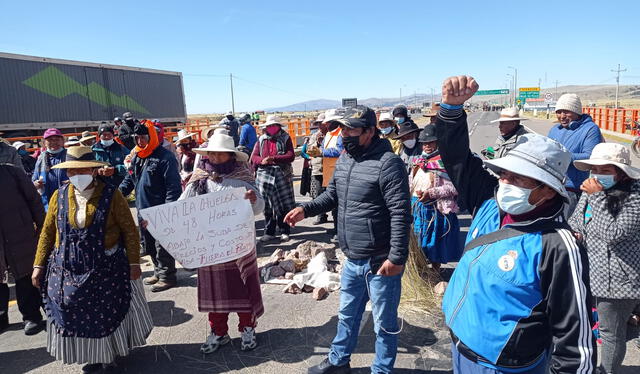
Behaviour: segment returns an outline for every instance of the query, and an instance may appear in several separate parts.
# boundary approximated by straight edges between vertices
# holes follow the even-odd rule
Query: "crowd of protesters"
[[[557,122],[546,137],[524,127],[518,108],[505,108],[496,121],[497,143],[480,157],[471,151],[465,104],[479,88],[472,76],[451,77],[443,82],[442,101],[425,114],[431,122],[421,129],[403,104],[380,114],[365,106],[327,110],[311,122],[311,134],[303,143],[300,154],[303,159],[300,192],[313,200],[297,205],[294,192],[294,143],[279,116],[269,115],[263,123],[255,113],[237,117],[229,111],[219,123],[197,134],[181,129],[175,139],[168,139],[159,120],[138,120],[129,112],[99,126],[98,131],[67,138],[56,128],[45,130],[40,153],[30,154],[25,143],[0,144],[1,207],[18,214],[0,218],[0,330],[8,326],[8,272],[13,276],[19,312],[23,315],[25,335],[34,335],[46,327],[48,353],[65,364],[82,364],[86,373],[112,368],[116,357],[127,355],[134,347],[144,345],[153,327],[143,284],[160,293],[178,285],[176,261],[147,228],[147,222],[130,214],[128,198],[139,210],[230,188],[243,187],[255,215],[264,214],[265,230],[256,242],[289,242],[293,227],[304,218],[315,217],[313,224],[334,223],[329,233],[346,257],[342,270],[337,332],[326,358],[308,373],[350,373],[350,358],[356,348],[364,306],[371,301],[376,341],[372,373],[392,373],[402,328],[398,316],[404,269],[412,236],[434,272],[440,275],[442,263],[458,263],[442,299],[442,311],[452,340],[451,353],[454,373],[618,373],[625,355],[627,324],[640,304],[640,170],[632,166],[628,147],[606,142],[590,116],[583,114],[579,96],[564,94],[556,105]],[[199,350],[208,355],[229,342],[228,315],[238,313],[241,351],[257,347],[257,319],[265,313],[260,287],[256,251],[227,263],[197,268],[197,310],[207,313],[211,332]],[[465,208],[473,217],[465,243],[461,242],[458,215]],[[140,255],[150,255],[154,274],[141,280]],[[596,321],[602,341],[601,365],[596,366]]]

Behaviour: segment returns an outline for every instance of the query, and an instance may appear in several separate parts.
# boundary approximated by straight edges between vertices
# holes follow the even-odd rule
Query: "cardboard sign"
[[[322,165],[323,179],[322,187],[327,187],[330,181],[333,176],[335,168],[338,158],[328,157],[323,157],[322,161]]]
[[[170,203],[140,210],[140,214],[148,223],[147,229],[173,257],[185,267],[192,269],[231,261],[244,256],[255,250],[255,224],[253,211],[249,200],[244,198],[246,188],[234,188],[201,195]]]

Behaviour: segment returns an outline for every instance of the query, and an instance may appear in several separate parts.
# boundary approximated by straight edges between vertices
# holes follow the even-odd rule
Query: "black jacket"
[[[136,144],[134,138],[134,128],[133,128],[135,124],[131,124],[124,122],[118,129],[118,137],[123,143],[126,148],[130,150],[135,148]]]
[[[361,157],[356,159],[344,152],[337,162],[334,175],[325,192],[312,201],[302,205],[306,216],[314,216],[338,208],[337,228],[340,247],[348,258],[353,259],[380,258],[385,257],[395,264],[400,265],[405,263],[407,259],[411,221],[410,197],[407,173],[403,163],[398,156],[393,153],[389,142],[376,137]]]
[[[558,203],[546,216],[525,222],[510,223],[504,226],[522,232],[509,238],[504,238],[487,245],[469,245],[450,280],[442,302],[446,322],[461,353],[502,368],[527,367],[538,361],[546,350],[550,355],[550,373],[591,373],[596,363],[595,339],[590,329],[593,324],[586,252],[576,241],[567,224],[562,219],[562,204]],[[498,180],[483,168],[482,161],[470,152],[466,114],[462,111],[441,109],[436,124],[440,155],[447,171],[461,198],[473,215],[466,243],[498,231],[504,214],[493,199]]]

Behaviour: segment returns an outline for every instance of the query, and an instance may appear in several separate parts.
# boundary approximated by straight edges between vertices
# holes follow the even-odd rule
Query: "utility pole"
[[[432,107],[435,101],[434,96],[434,88],[431,88],[431,103]]]
[[[621,69],[621,68],[620,64],[618,64],[618,68],[615,70],[611,70],[611,72],[616,72],[617,74],[616,81],[616,85],[615,104],[615,108],[618,109],[619,107],[619,88],[620,72],[624,72],[628,69]]]
[[[399,89],[400,91],[399,99],[401,105],[402,102],[402,88]]]
[[[557,102],[558,98],[558,85],[559,81],[557,79],[555,82],[555,96],[554,98]]]
[[[517,102],[517,81],[518,73],[517,68],[512,66],[508,66],[508,68],[513,69],[515,73],[514,78],[514,106]]]
[[[230,86],[231,96],[232,108],[232,112],[235,116],[235,105],[234,98],[233,81],[233,77],[231,73],[230,74]]]

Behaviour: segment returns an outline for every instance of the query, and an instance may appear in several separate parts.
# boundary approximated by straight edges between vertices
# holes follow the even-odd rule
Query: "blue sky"
[[[467,73],[476,77],[483,89],[505,88],[510,66],[518,67],[518,86],[536,86],[540,78],[544,87],[551,87],[557,79],[561,84],[615,84],[615,74],[609,71],[620,63],[628,71],[622,74],[621,84],[640,84],[640,1],[631,1],[429,1],[187,1],[4,1],[0,2],[0,51],[13,53],[179,71],[183,72],[188,113],[222,112],[230,109],[229,72],[239,77],[234,82],[237,111],[246,111],[321,98],[336,99],[343,97],[397,97],[402,87],[403,94],[430,93],[431,88],[438,90],[443,79],[450,75]]]

